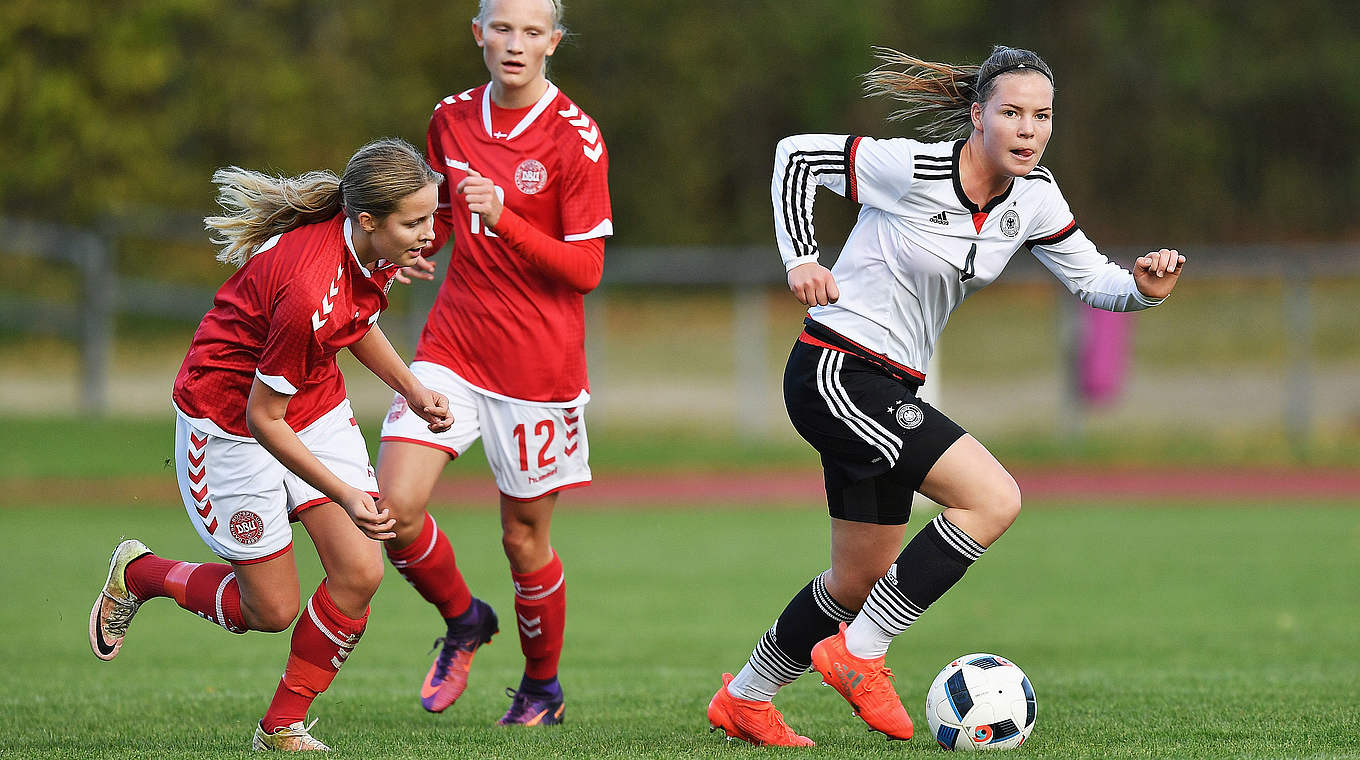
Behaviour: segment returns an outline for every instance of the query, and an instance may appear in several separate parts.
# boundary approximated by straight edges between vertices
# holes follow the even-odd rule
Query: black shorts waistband
[[[866,362],[893,378],[909,386],[914,390],[919,388],[925,383],[925,374],[893,361],[885,356],[869,349],[817,322],[809,316],[804,318],[805,334],[815,340],[814,345],[819,343],[833,349],[849,354]]]

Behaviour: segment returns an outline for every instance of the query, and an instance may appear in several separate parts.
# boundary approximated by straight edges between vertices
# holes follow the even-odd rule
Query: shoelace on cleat
[[[315,718],[309,723],[304,724],[299,728],[295,728],[298,724],[282,727],[273,732],[272,736],[292,738],[296,739],[309,749],[328,749],[326,745],[310,735],[310,729],[318,723],[319,718]]]
[[[113,608],[104,619],[104,626],[107,631],[115,636],[125,636],[131,620],[141,603],[117,599],[105,592],[106,598],[113,602]]]
[[[527,698],[523,697],[512,689],[507,687],[506,691],[508,696],[512,696],[512,704],[502,721],[509,723],[514,723],[519,721],[527,711]]]
[[[442,647],[435,664],[434,677],[442,679],[446,676],[459,647],[457,642],[447,637],[439,637],[434,642],[429,654]]]
[[[506,687],[505,694],[512,699],[512,704],[506,716],[517,720],[529,713],[536,702],[543,702],[545,705],[551,701],[551,697],[536,697],[529,693],[518,691],[511,687]]]
[[[798,735],[783,719],[779,712],[771,703],[766,707],[759,710],[764,716],[767,722],[767,725],[777,730],[783,740],[790,740]]]
[[[870,677],[866,677],[863,682],[861,691],[866,694],[872,692],[877,684],[882,680],[888,680],[890,684],[895,686],[895,678],[890,668],[885,667]]]
[[[512,699],[512,704],[509,712],[517,717],[527,711],[527,706],[530,701],[531,697],[510,687],[506,687],[505,694]]]

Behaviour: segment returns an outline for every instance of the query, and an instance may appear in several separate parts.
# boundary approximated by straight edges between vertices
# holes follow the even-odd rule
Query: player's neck
[[[493,79],[491,83],[491,100],[498,107],[511,110],[524,108],[534,105],[543,95],[547,91],[549,84],[546,78],[540,78],[522,86],[516,87],[507,87]]]
[[[965,195],[979,208],[985,207],[987,203],[1007,190],[1014,178],[1008,173],[995,171],[986,161],[980,148],[974,149],[974,140],[971,136],[961,149],[959,161],[959,180]]]
[[[366,232],[359,224],[350,225],[350,236],[349,241],[355,257],[362,266],[367,269],[371,268],[380,258],[373,244],[372,233]]]

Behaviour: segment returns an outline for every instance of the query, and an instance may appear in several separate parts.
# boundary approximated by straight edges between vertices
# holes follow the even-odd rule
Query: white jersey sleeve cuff
[[[1159,305],[1164,302],[1167,298],[1150,298],[1142,294],[1135,285],[1132,292],[1133,300],[1145,308],[1149,308]]]
[[[299,391],[285,377],[262,374],[257,368],[256,376],[260,381],[278,393],[291,396],[296,394]]]
[[[582,233],[570,234],[564,235],[564,242],[570,242],[579,241],[601,237],[609,237],[613,235],[612,221],[606,218],[589,231]]]

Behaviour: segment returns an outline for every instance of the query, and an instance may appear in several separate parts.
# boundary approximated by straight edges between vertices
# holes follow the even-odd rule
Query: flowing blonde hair
[[[884,96],[907,104],[889,116],[889,120],[905,120],[920,116],[929,118],[921,130],[922,137],[941,139],[964,138],[972,132],[971,107],[973,103],[985,104],[995,89],[999,75],[1021,71],[1037,71],[1053,83],[1053,74],[1048,64],[1032,51],[997,45],[981,65],[956,65],[927,61],[884,47],[874,47],[875,55],[882,63],[864,76],[864,91],[868,96]]]
[[[216,259],[239,268],[244,265],[259,246],[271,238],[301,226],[324,221],[343,211],[353,220],[366,211],[380,220],[396,209],[401,200],[429,184],[442,182],[444,176],[433,171],[416,148],[400,138],[386,138],[366,144],[351,157],[341,178],[329,171],[312,171],[293,177],[274,176],[233,166],[217,170],[211,180],[219,186],[217,202],[225,211],[225,215],[204,217],[205,228],[214,234],[209,238],[213,244],[222,246]]]

